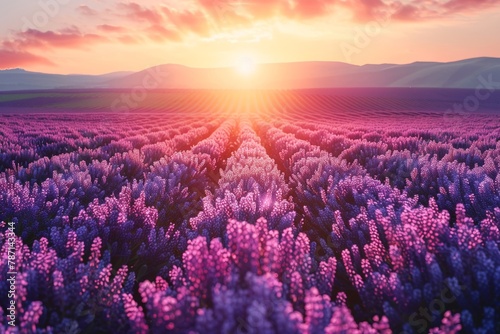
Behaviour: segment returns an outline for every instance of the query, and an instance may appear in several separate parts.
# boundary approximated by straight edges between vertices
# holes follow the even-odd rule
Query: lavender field
[[[453,100],[466,98],[466,92],[420,92],[430,98],[414,98],[419,94],[403,91],[359,94],[348,90],[335,94],[323,91],[237,92],[194,91],[152,92],[144,102],[117,114],[109,109],[119,94],[107,92],[42,93],[23,96],[0,94],[0,320],[0,333],[468,333],[500,332],[500,118],[494,112],[500,99],[496,94],[477,113],[447,112]],[[15,273],[16,328],[9,326],[10,307],[11,271]]]

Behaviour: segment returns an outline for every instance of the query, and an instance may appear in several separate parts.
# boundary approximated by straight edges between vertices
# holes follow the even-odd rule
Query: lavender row
[[[341,294],[352,286],[358,293],[349,295],[348,302],[360,319],[368,319],[375,315],[384,315],[388,317],[392,328],[411,332],[437,324],[445,311],[459,311],[458,316],[462,318],[462,326],[468,331],[492,331],[495,325],[495,302],[487,297],[499,294],[493,283],[500,277],[498,244],[499,236],[498,198],[490,194],[482,196],[492,204],[483,211],[486,218],[482,220],[477,211],[471,216],[481,222],[474,224],[461,197],[453,205],[453,220],[448,211],[441,211],[432,195],[431,186],[422,187],[427,193],[426,202],[429,208],[419,205],[418,197],[407,197],[408,193],[374,179],[356,166],[335,158],[324,156],[322,165],[313,165],[317,158],[316,148],[274,128],[261,124],[265,138],[273,144],[274,154],[282,159],[285,167],[289,168],[299,187],[294,198],[299,206],[304,206],[305,227],[312,226],[307,235],[319,242],[318,257],[336,257],[342,266],[337,273],[337,285],[333,290]],[[446,305],[439,299],[443,291],[450,286],[453,302]],[[443,308],[429,316],[417,311],[428,312],[428,305],[435,302],[443,304]],[[303,155],[303,160],[293,158],[298,155]],[[457,180],[467,179],[462,175],[458,175]],[[450,170],[459,170],[456,164]],[[465,291],[457,287],[467,287]],[[483,257],[479,262],[477,256]]]
[[[359,128],[341,130],[338,126],[308,125],[318,130],[305,129],[306,124],[302,122],[297,125],[287,123],[280,126],[286,131],[329,152],[348,163],[358,162],[370,176],[406,192],[408,197],[418,196],[418,202],[427,206],[430,198],[436,198],[439,209],[450,211],[453,219],[456,205],[461,203],[465,205],[467,214],[478,222],[486,217],[488,212],[492,212],[500,201],[499,175],[497,171],[500,169],[500,148],[496,144],[499,133],[495,131],[478,130],[467,136],[460,130],[446,132],[435,130],[425,130],[417,131],[407,130],[403,132],[391,130],[393,125],[382,127],[379,131],[366,133],[361,138],[356,138]]]
[[[133,297],[137,292],[136,282],[157,275],[168,276],[169,271],[176,265],[181,266],[181,256],[187,248],[189,211],[182,211],[183,206],[190,208],[197,205],[198,198],[192,198],[192,188],[205,184],[209,190],[213,185],[206,172],[206,166],[216,160],[215,151],[211,156],[201,153],[213,148],[208,140],[201,142],[190,151],[179,153],[155,163],[144,179],[123,185],[118,195],[106,197],[103,203],[97,196],[87,205],[74,208],[81,196],[67,189],[57,194],[53,190],[67,185],[59,177],[44,181],[40,190],[36,184],[31,192],[27,185],[23,186],[12,177],[3,180],[4,207],[15,211],[13,217],[2,217],[2,221],[12,218],[24,239],[18,239],[18,249],[25,253],[16,255],[21,261],[17,270],[20,274],[16,277],[22,286],[19,296],[18,308],[23,316],[19,327],[28,330],[37,326],[40,330],[60,332],[89,328],[96,322],[100,331],[137,331],[129,308],[138,307]],[[230,136],[236,123],[229,121],[212,135],[219,146],[217,150],[222,157],[229,147]],[[20,222],[19,218],[23,216],[27,219],[43,215],[38,224],[28,221]],[[73,210],[69,213],[61,206],[57,207],[60,201],[67,201]],[[6,276],[8,266],[5,260],[0,271]],[[5,279],[1,287],[2,292],[7,287]],[[7,243],[3,243],[3,250],[7,252]],[[13,197],[17,194],[28,198]],[[44,258],[40,263],[36,258]],[[7,259],[6,253],[1,258]]]
[[[273,160],[268,157],[265,150],[260,144],[260,140],[247,122],[241,125],[238,140],[240,144],[228,160],[226,168],[221,172],[221,176],[215,193],[207,195],[203,200],[203,211],[196,217],[190,220],[190,225],[202,235],[219,237],[223,235],[228,219],[237,219],[241,221],[255,221],[261,217],[266,218],[272,228],[283,229],[292,226],[294,217],[293,206],[290,202],[286,200],[289,190],[282,175]]]

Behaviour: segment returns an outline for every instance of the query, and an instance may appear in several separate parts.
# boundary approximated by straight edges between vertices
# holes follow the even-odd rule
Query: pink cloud
[[[135,2],[117,5],[118,12],[133,24],[147,24],[146,33],[151,33],[150,38],[156,40],[179,40],[185,34],[193,33],[202,36],[206,36],[217,31],[249,27],[258,22],[277,18],[300,21],[327,16],[333,13],[340,8],[351,11],[353,21],[362,22],[391,17],[401,21],[419,21],[440,18],[459,13],[479,10],[498,5],[498,0],[452,0],[445,2],[438,0],[428,0],[424,1],[410,0],[406,1],[398,0],[387,1],[379,0],[297,0],[293,1],[283,0],[247,0],[239,2],[231,0],[196,0],[193,7],[189,10],[176,10],[170,7],[147,7]]]
[[[145,35],[152,40],[162,42],[167,40],[174,41],[178,41],[182,40],[183,34],[192,33],[202,35],[206,35],[209,30],[209,25],[206,15],[200,11],[178,11],[164,6],[152,8],[148,8],[134,2],[125,4],[121,3],[117,5],[117,12],[128,21],[127,26],[133,26],[138,33]]]
[[[498,6],[498,0],[451,0],[441,5],[446,9],[451,12],[458,12],[470,10],[477,10],[482,9],[486,7]]]
[[[193,12],[191,11],[178,12],[171,9],[167,7],[163,7],[162,10],[165,16],[165,20],[174,26],[175,26],[177,30],[184,32],[193,32],[202,35],[206,34],[210,30],[209,23],[206,16],[202,12],[198,11]]]
[[[57,31],[42,31],[31,29],[23,32],[19,31],[14,33],[12,37],[0,42],[0,67],[8,68],[9,67],[17,67],[33,65],[56,65],[46,58],[36,55],[35,51],[65,48],[69,49],[82,48],[86,47],[94,43],[105,41],[107,39],[97,34],[85,34],[80,32],[75,26]]]
[[[43,57],[38,56],[28,52],[18,51],[12,50],[0,49],[0,68],[7,69],[7,68],[24,67],[35,65],[49,65],[54,66],[55,64],[49,60]]]
[[[41,31],[32,29],[22,32],[18,32],[14,34],[14,38],[4,41],[2,45],[4,49],[20,50],[31,49],[70,48],[79,48],[93,43],[105,41],[105,37],[95,34],[85,34],[80,32],[78,28],[72,27],[57,31]]]
[[[159,25],[153,25],[148,28],[147,33],[148,31],[148,37],[153,40],[158,42],[162,42],[167,40],[174,41],[180,41],[182,38],[176,30],[172,30],[164,27],[165,26]]]
[[[85,16],[97,16],[98,14],[99,13],[95,10],[90,8],[89,6],[85,5],[80,5],[77,9],[79,13]]]
[[[240,3],[230,0],[197,0],[198,5],[216,19],[222,15],[228,17],[234,16],[237,10],[249,15],[254,20],[260,20],[278,17],[294,20],[311,19],[332,14],[339,8],[346,9],[351,12],[354,20],[359,21],[368,21],[392,15],[398,18],[412,20],[423,20],[440,18],[455,14],[486,9],[499,5],[499,0],[451,0],[444,2],[440,0],[410,0],[406,1],[398,0],[387,1],[377,0],[298,0],[294,1],[282,0],[247,0]]]
[[[133,21],[144,21],[148,22],[152,24],[159,24],[163,23],[164,19],[161,14],[161,12],[156,10],[147,8],[142,6],[134,2],[124,4],[120,2],[117,6],[118,10],[123,11],[127,17]]]
[[[438,0],[433,0],[419,1],[415,0],[407,1],[395,1],[383,3],[379,0],[351,0],[346,8],[350,9],[354,14],[355,18],[361,21],[367,21],[379,17],[381,15],[402,21],[423,21],[437,19],[442,19],[457,14],[468,14],[494,7],[499,5],[498,0],[452,0],[445,2]]]
[[[101,31],[111,33],[117,33],[126,32],[126,29],[122,27],[117,26],[113,25],[103,24],[102,25],[98,25],[97,28],[98,29]]]

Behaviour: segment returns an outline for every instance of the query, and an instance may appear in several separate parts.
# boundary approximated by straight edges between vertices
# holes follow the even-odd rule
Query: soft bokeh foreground
[[[58,108],[51,114],[0,115],[0,217],[1,225],[0,296],[7,296],[7,248],[4,235],[9,223],[15,222],[17,237],[16,265],[18,328],[7,327],[8,298],[0,298],[1,333],[265,333],[457,333],[491,333],[499,330],[500,312],[500,172],[500,119],[492,114],[448,115],[427,111],[402,111],[388,99],[359,99],[354,102],[327,96],[286,93],[248,95],[195,93],[180,104],[174,95],[165,112],[118,114],[62,114]],[[333,113],[332,104],[349,111]]]

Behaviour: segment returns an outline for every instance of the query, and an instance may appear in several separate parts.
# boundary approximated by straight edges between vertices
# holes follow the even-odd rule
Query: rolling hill
[[[243,89],[247,88],[264,89],[297,89],[351,87],[412,87],[435,88],[475,88],[485,80],[493,82],[495,86],[500,89],[500,59],[483,57],[444,63],[432,62],[417,62],[403,65],[391,64],[365,65],[361,66],[338,62],[305,62],[260,64],[253,75],[246,77],[239,74],[232,68],[195,68],[174,64],[159,65],[139,72],[119,72],[102,75],[61,75],[31,72],[20,69],[6,70],[0,71],[0,90],[26,90],[76,88],[126,88],[197,89]]]

